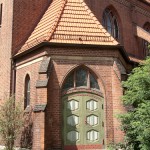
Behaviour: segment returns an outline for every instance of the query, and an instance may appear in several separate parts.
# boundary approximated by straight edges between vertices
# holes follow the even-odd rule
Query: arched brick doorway
[[[63,86],[63,94],[62,98],[63,106],[63,126],[62,135],[64,143],[64,150],[92,149],[96,150],[104,148],[104,99],[100,89],[95,75],[91,73],[89,69],[85,68],[77,68],[67,77]]]

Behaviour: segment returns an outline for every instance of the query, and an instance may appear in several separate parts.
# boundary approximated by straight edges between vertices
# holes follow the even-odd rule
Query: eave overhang
[[[67,43],[63,43],[47,42],[44,42],[40,43],[37,45],[29,49],[27,50],[29,51],[25,51],[14,56],[13,57],[12,59],[14,60],[21,59],[19,58],[23,57],[28,54],[31,53],[38,51],[40,50],[38,49],[43,47],[56,48],[63,48],[67,47],[68,49],[68,47],[73,48],[85,48],[93,50],[97,49],[102,50],[108,49],[109,50],[118,50],[127,63],[132,64],[134,64],[134,62],[129,59],[128,55],[125,50],[123,46],[119,45],[96,45],[90,44],[92,45],[88,44],[77,44]]]

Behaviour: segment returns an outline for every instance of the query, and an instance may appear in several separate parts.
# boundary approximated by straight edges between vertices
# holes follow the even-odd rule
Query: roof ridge
[[[82,4],[86,9],[86,10],[92,18],[95,23],[96,23],[99,28],[101,28],[102,32],[104,32],[105,35],[110,37],[112,40],[113,42],[114,40],[115,44],[119,44],[112,36],[112,35],[108,33],[104,27],[103,27],[95,16],[94,14],[84,1],[85,0],[80,0]]]
[[[61,16],[65,7],[65,5],[67,2],[67,0],[62,0],[62,5],[57,16],[55,21],[54,22],[53,26],[51,27],[50,32],[46,33],[51,35],[47,36],[46,42],[47,40],[48,42],[51,38],[56,29],[60,19],[61,19]]]

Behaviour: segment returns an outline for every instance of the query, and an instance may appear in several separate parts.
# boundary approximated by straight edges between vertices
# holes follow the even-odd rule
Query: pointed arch
[[[66,90],[73,89],[82,88],[91,89],[100,90],[100,88],[97,80],[98,78],[98,76],[88,67],[84,65],[80,65],[75,67],[66,75],[66,76],[63,82],[62,86],[62,90]]]
[[[103,124],[104,123],[98,123],[100,119],[101,120],[105,120],[104,97],[103,93],[101,92],[101,88],[95,88],[95,85],[91,84],[90,81],[90,76],[94,78],[94,84],[96,81],[96,85],[98,84],[99,77],[98,73],[95,72],[97,68],[93,69],[92,67],[81,64],[80,65],[76,65],[70,69],[66,75],[63,80],[62,87],[62,102],[61,100],[63,113],[62,123],[63,121],[62,130],[62,135],[64,139],[65,139],[63,144],[65,149],[70,143],[70,141],[75,143],[69,146],[77,147],[86,143],[88,143],[83,141],[85,140],[79,140],[79,142],[73,142],[80,137],[77,135],[81,135],[81,137],[83,137],[82,135],[86,136],[86,140],[91,142],[90,146],[93,145],[94,147],[95,143],[95,142],[100,143],[100,138],[97,137],[100,133],[103,137],[104,140],[105,134],[105,128]],[[78,83],[79,87],[75,86],[76,84],[74,81],[73,87],[74,89],[69,90],[65,92],[63,88],[68,78],[72,78],[69,76],[73,76],[73,77],[77,76],[76,73],[79,74],[79,78],[83,81]],[[90,131],[94,132],[95,141],[93,142],[91,138],[90,137]],[[78,126],[76,126],[78,123],[78,119],[81,122],[85,121],[85,124],[89,124],[91,126],[86,126],[82,123]],[[89,132],[82,132],[82,129],[88,127]],[[91,125],[96,125],[96,129],[98,126],[98,130],[93,130],[94,126]],[[85,77],[88,77],[89,81],[85,82]],[[70,125],[72,126],[71,130],[67,130]],[[75,138],[71,139],[70,134]],[[95,120],[95,122],[91,122],[91,120]],[[73,132],[77,130],[80,132]],[[82,74],[84,75],[80,77],[81,73]],[[86,82],[86,86],[82,86],[85,84]],[[74,148],[70,147],[68,148],[72,149]],[[86,76],[85,74],[86,71]]]
[[[26,107],[30,105],[30,77],[28,73],[25,78],[24,89],[24,109],[26,109]]]
[[[122,41],[122,26],[120,17],[116,9],[113,5],[108,5],[110,6],[107,6],[104,10],[102,18],[102,23],[103,25],[106,29],[114,38],[120,42]]]

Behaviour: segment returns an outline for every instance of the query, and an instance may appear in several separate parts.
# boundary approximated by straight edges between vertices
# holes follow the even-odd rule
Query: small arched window
[[[25,79],[25,87],[24,100],[24,109],[26,109],[26,107],[30,105],[30,78],[28,74]]]
[[[144,40],[143,41],[143,52],[145,57],[150,55],[150,51],[149,51],[148,47],[150,43],[148,41]],[[150,33],[150,24],[148,23],[147,22],[144,26],[144,30],[145,30]]]
[[[119,28],[117,19],[113,12],[109,9],[108,8],[106,9],[105,10],[103,14],[103,25],[108,32],[117,40],[119,39]]]
[[[70,74],[66,80],[63,86],[63,90],[67,90],[75,88],[82,88],[95,89],[99,90],[100,89],[97,81],[95,76],[87,69],[83,68],[79,68],[77,69]]]

